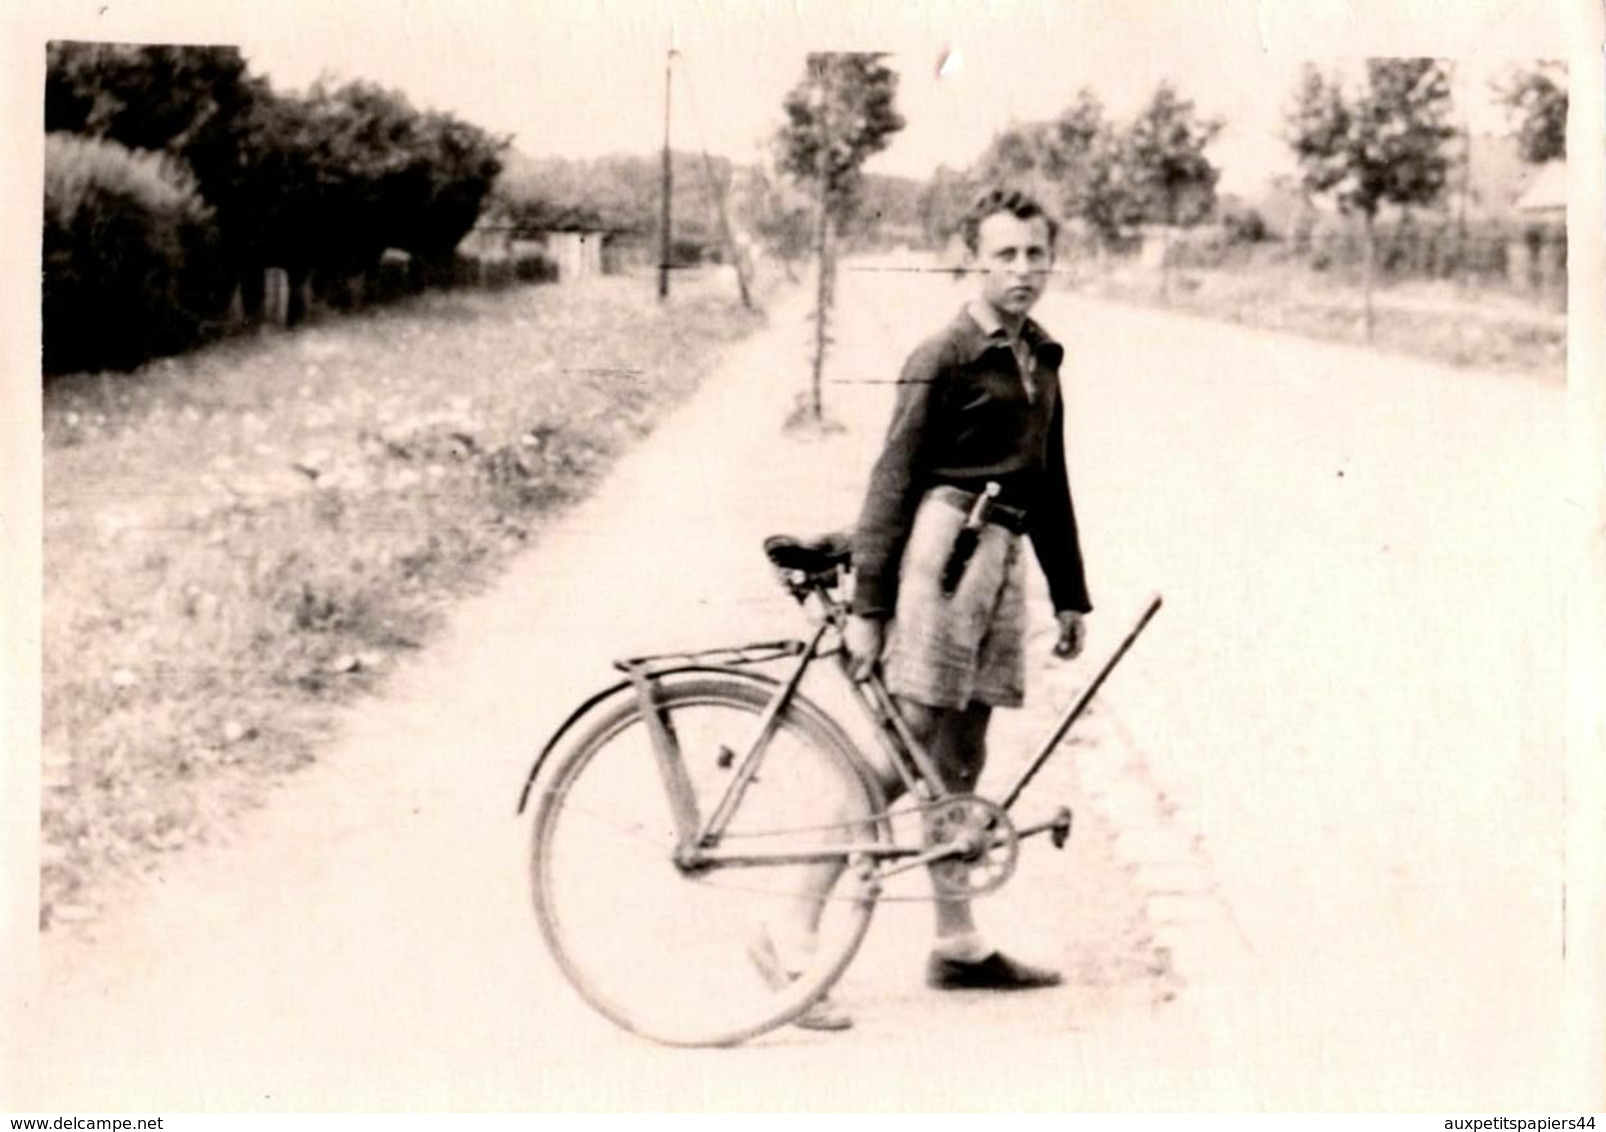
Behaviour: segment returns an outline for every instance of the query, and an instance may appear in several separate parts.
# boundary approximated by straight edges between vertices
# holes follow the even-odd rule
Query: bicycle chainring
[[[923,807],[926,848],[933,849],[958,843],[965,847],[962,853],[931,863],[930,872],[939,897],[971,897],[987,894],[1001,887],[1014,873],[1019,855],[1019,837],[1006,812],[996,804],[974,795],[958,795]]]

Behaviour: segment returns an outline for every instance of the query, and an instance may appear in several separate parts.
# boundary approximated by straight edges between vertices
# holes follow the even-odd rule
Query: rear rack
[[[615,660],[614,667],[620,671],[635,676],[651,676],[667,670],[691,667],[724,667],[759,664],[802,655],[808,646],[800,640],[785,640],[700,650],[661,654]]]

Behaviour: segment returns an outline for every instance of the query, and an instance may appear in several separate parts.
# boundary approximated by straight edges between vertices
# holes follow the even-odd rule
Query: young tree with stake
[[[1373,295],[1376,270],[1376,218],[1383,203],[1403,207],[1435,203],[1446,186],[1451,160],[1445,145],[1454,134],[1449,76],[1442,62],[1428,58],[1373,58],[1366,62],[1365,81],[1351,93],[1337,77],[1327,78],[1308,64],[1288,112],[1288,141],[1300,163],[1306,188],[1317,194],[1332,194],[1344,214],[1360,214],[1365,227],[1366,265],[1364,292],[1366,338],[1372,339],[1374,324]]]
[[[828,320],[834,297],[835,271],[834,235],[857,210],[862,184],[862,167],[867,157],[886,148],[892,136],[906,124],[895,106],[897,74],[884,64],[885,53],[832,53],[810,54],[804,79],[787,95],[784,105],[788,120],[777,135],[778,167],[799,182],[813,185],[820,206],[817,234],[818,280],[808,414],[817,425],[823,421],[822,372],[828,341]]]

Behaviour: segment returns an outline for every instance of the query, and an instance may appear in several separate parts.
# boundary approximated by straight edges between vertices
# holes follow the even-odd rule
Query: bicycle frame
[[[825,842],[772,851],[733,851],[720,848],[720,842],[746,790],[756,776],[783,715],[813,663],[828,654],[838,657],[838,668],[863,712],[877,723],[897,773],[911,794],[928,803],[950,796],[934,763],[899,715],[877,667],[863,683],[854,681],[848,673],[848,659],[840,644],[822,649],[826,636],[843,625],[841,608],[821,594],[824,615],[808,642],[776,642],[775,647],[797,655],[790,673],[776,684],[776,690],[759,717],[754,737],[734,763],[735,770],[717,806],[703,822],[675,740],[656,709],[656,681],[666,673],[653,671],[654,656],[620,663],[635,691],[669,800],[677,841],[674,858],[685,869],[812,863],[856,858],[884,860],[918,856],[923,849],[876,842],[862,843]]]
[[[819,579],[793,578],[788,583],[793,594],[804,606],[812,596],[820,606],[817,626],[808,641],[765,642],[688,654],[643,657],[615,662],[627,678],[584,703],[559,729],[532,767],[518,806],[521,813],[541,765],[565,731],[604,700],[629,688],[639,703],[659,772],[668,794],[676,837],[675,862],[685,870],[837,861],[914,859],[904,869],[936,858],[931,850],[882,842],[824,842],[770,851],[722,848],[721,840],[746,790],[757,775],[779,723],[814,661],[833,655],[857,705],[872,722],[896,772],[910,795],[925,805],[952,797],[931,757],[902,718],[876,664],[864,680],[855,680],[840,639],[823,648],[827,636],[844,628],[847,612]],[[735,772],[712,813],[702,819],[677,742],[657,707],[657,684],[666,677],[691,672],[717,672],[757,679],[775,690],[758,718],[754,736],[734,763]],[[1008,811],[1053,753],[1162,604],[1156,594],[1133,629],[1078,698],[1060,717],[1042,745],[1008,790],[1000,807]],[[791,671],[779,681],[742,672],[732,666],[795,657]],[[1051,831],[1060,844],[1069,829],[1069,813],[1063,810],[1055,818],[1017,832],[1022,837]],[[720,657],[725,663],[704,663]]]

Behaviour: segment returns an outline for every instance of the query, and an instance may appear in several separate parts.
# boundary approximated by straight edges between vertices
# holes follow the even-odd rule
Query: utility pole
[[[670,144],[670,120],[672,64],[676,51],[672,48],[666,53],[664,120],[664,136],[662,160],[662,189],[660,233],[660,264],[658,294],[661,301],[666,299],[669,293],[669,283],[671,236],[672,164]]]

